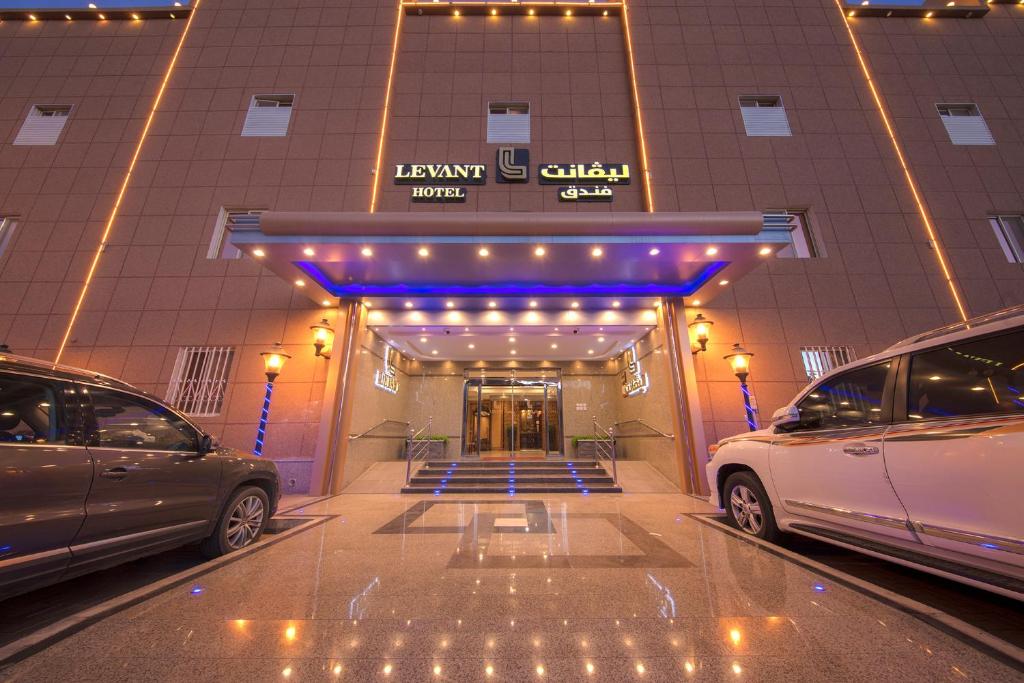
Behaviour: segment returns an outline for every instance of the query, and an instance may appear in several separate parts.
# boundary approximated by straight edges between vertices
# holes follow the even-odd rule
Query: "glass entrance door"
[[[515,458],[544,457],[562,452],[561,403],[561,384],[557,371],[546,370],[535,373],[511,370],[475,370],[467,372],[465,383],[463,449],[465,455]]]

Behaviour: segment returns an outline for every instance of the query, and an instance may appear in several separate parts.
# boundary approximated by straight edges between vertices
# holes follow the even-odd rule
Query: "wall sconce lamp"
[[[733,372],[739,381],[744,403],[745,416],[750,432],[759,429],[753,400],[749,388],[746,382],[749,372],[750,360],[754,354],[745,350],[739,343],[735,343],[729,353],[723,357],[730,365]]]
[[[692,322],[688,326],[693,332],[694,338],[696,343],[691,345],[691,352],[695,355],[700,352],[707,350],[707,344],[709,340],[710,333],[710,329],[715,323],[711,320],[706,318],[699,312]]]
[[[332,348],[335,334],[334,330],[329,324],[327,319],[324,318],[317,324],[310,326],[313,336],[313,342],[315,350],[315,355],[318,357],[330,358]]]

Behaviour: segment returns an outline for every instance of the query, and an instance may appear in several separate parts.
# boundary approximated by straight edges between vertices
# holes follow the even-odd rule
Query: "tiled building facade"
[[[715,321],[708,349],[687,365],[695,448],[746,428],[736,380],[722,356],[738,341],[755,354],[750,380],[763,419],[808,381],[800,347],[847,346],[861,358],[915,332],[960,319],[954,290],[971,316],[1024,302],[1024,269],[1002,245],[989,217],[1024,215],[1024,6],[996,3],[972,17],[864,16],[832,0],[732,3],[633,0],[628,6],[629,43],[620,16],[418,14],[385,2],[201,0],[188,16],[107,21],[9,18],[0,23],[0,213],[9,234],[0,236],[0,339],[15,352],[110,373],[163,397],[182,346],[234,348],[222,408],[197,421],[228,445],[250,449],[265,382],[258,351],[280,340],[293,357],[277,382],[265,455],[277,459],[322,459],[336,370],[311,353],[309,325],[339,312],[250,258],[210,258],[220,215],[231,210],[282,212],[482,212],[673,212],[800,212],[815,256],[773,259],[716,292],[706,305],[687,298],[675,323],[685,341],[687,324],[698,311]],[[390,168],[399,163],[485,163],[493,167],[496,144],[486,142],[488,102],[529,101],[533,160],[625,162],[638,172],[611,204],[567,205],[542,186],[489,184],[472,190],[465,204],[411,204],[408,189],[391,183]],[[242,136],[245,120],[256,95],[292,95],[285,136]],[[975,105],[996,144],[953,145],[937,104]],[[13,144],[36,105],[71,105],[64,128],[54,145]],[[784,107],[791,135],[748,136],[740,101],[768,96]],[[650,167],[648,202],[641,176],[645,156]],[[364,370],[356,391],[374,391]]]

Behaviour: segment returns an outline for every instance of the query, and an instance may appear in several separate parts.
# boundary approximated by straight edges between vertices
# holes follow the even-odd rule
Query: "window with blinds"
[[[231,233],[236,230],[255,229],[259,227],[259,216],[263,213],[263,209],[233,209],[223,208],[219,211],[207,255],[207,259],[239,259],[243,253],[231,243]]]
[[[740,108],[747,136],[791,136],[792,132],[788,120],[787,115],[780,96],[758,96],[741,96],[739,100]]]
[[[830,371],[856,360],[856,355],[852,346],[801,346],[800,352],[806,374],[809,381],[814,381]]]
[[[780,258],[814,258],[823,256],[824,254],[812,230],[806,213],[801,211],[771,210],[764,213],[763,224],[766,229],[786,229],[791,243],[777,252],[776,256]]]
[[[488,106],[487,133],[487,143],[530,143],[530,104],[525,102],[490,102]]]
[[[1012,263],[1024,263],[1024,215],[1000,215],[998,216],[990,216],[989,219],[999,243],[1008,261]]]
[[[995,143],[987,124],[978,107],[972,103],[964,104],[937,104],[936,107],[952,143],[956,145],[994,145]]]
[[[13,143],[15,145],[55,145],[67,121],[71,111],[71,105],[33,105]]]
[[[4,255],[12,239],[15,225],[14,219],[12,218],[0,216],[0,258]]]
[[[273,94],[271,95],[255,95],[251,100],[241,135],[249,137],[263,137],[286,136],[294,101],[294,94]]]
[[[187,415],[198,417],[209,417],[217,415],[221,412],[234,353],[234,347],[202,347],[191,346],[180,348],[177,357],[166,397],[166,401]]]

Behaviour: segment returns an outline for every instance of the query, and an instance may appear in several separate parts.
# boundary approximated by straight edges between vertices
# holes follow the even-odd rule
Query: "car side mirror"
[[[204,455],[210,452],[214,449],[215,445],[213,438],[208,434],[201,434],[199,438],[198,451],[200,455]]]
[[[785,428],[792,427],[800,423],[801,417],[798,409],[794,406],[786,406],[775,411],[772,416],[771,423],[773,427],[785,429]]]

